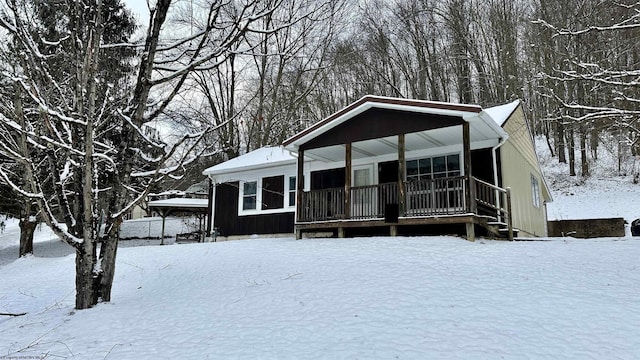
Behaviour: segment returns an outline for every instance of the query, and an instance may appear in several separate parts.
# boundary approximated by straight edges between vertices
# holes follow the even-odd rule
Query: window
[[[244,182],[243,187],[243,197],[242,201],[243,205],[242,210],[255,210],[257,202],[257,181],[252,181],[250,182]]]
[[[276,209],[280,209],[284,207],[284,176],[276,176],[272,177],[266,177],[262,179],[262,197],[261,201],[262,203],[261,210]]]
[[[295,206],[296,198],[297,181],[296,176],[290,176],[289,178],[288,199],[288,206]]]
[[[238,206],[238,216],[267,214],[291,212],[295,210],[296,192],[297,185],[296,176],[284,175],[262,177],[252,181],[240,181],[239,186],[238,197],[239,201]]]
[[[410,160],[406,162],[407,180],[425,180],[435,178],[450,177],[461,176],[460,157],[458,153],[450,155]]]
[[[531,185],[532,197],[533,205],[537,208],[541,207],[540,206],[540,192],[539,183],[536,177],[532,174],[531,177]]]

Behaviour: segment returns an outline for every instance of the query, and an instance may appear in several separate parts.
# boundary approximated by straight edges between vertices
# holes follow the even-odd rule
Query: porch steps
[[[483,226],[489,233],[499,239],[508,239],[508,224],[503,222],[497,221],[492,221],[488,222]],[[518,233],[518,229],[513,229],[513,237],[517,237]]]

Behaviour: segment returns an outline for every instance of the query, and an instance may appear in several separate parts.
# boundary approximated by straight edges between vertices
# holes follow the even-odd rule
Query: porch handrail
[[[511,201],[511,188],[502,188],[474,177],[472,177],[472,181],[474,184],[476,203],[492,210],[496,211],[498,221],[502,222],[503,218],[506,218],[506,222],[508,229],[508,234],[509,240],[513,240],[513,227]]]
[[[303,222],[314,221],[321,221],[341,219],[345,219],[345,204],[344,200],[345,194],[344,186],[339,188],[332,188],[316,190],[304,191],[302,194],[302,204],[301,208],[302,212],[298,217],[299,221]]]

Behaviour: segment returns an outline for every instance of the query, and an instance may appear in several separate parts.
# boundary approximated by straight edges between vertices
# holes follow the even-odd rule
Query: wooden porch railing
[[[385,214],[385,208],[387,204],[398,204],[398,183],[384,183],[384,184],[355,187],[351,188],[351,219],[383,218]]]
[[[456,177],[452,177],[420,180],[416,181],[407,181],[406,188],[407,197],[405,215],[410,216],[452,215],[466,212],[467,208],[465,198],[465,176],[460,176]]]
[[[345,214],[344,210],[345,202],[344,188],[329,188],[331,189],[313,190],[307,192],[303,192],[302,201],[302,213],[298,215],[299,221],[307,222],[314,221],[323,221],[341,219],[345,219]]]
[[[471,212],[481,215],[495,217],[497,221],[508,225],[510,240],[513,232],[511,217],[511,208],[510,189],[504,189],[472,177],[458,176],[452,177],[408,181],[404,183],[406,191],[405,208],[399,210],[400,215],[408,217],[452,215]],[[349,212],[345,212],[345,188],[335,188],[303,192],[301,212],[298,216],[298,222],[313,222],[346,219],[345,213],[350,213],[350,219],[375,219],[384,218],[387,205],[392,204],[399,204],[398,183],[387,183],[375,185],[354,187],[350,188],[351,196],[351,208]],[[467,190],[471,191],[467,198]]]
[[[495,216],[499,223],[507,224],[508,238],[513,241],[513,227],[511,203],[511,189],[508,187],[504,189],[476,178],[472,178],[472,181],[475,192],[475,197],[477,205],[477,213],[487,212],[487,215],[491,216]]]

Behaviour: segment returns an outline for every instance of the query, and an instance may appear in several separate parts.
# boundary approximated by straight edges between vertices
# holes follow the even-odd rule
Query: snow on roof
[[[255,150],[240,156],[216,165],[203,171],[203,175],[214,175],[240,171],[274,166],[284,164],[295,163],[296,159],[291,153],[280,146],[275,147],[266,147]]]
[[[148,195],[154,197],[159,196],[178,195],[184,195],[185,193],[184,191],[178,190],[168,190],[158,193],[152,193]]]
[[[208,208],[208,199],[182,198],[172,198],[170,199],[150,201],[148,204],[149,207],[161,207],[184,208]]]
[[[515,100],[513,102],[498,106],[496,106],[489,108],[483,110],[491,116],[498,125],[503,126],[507,120],[520,104],[520,100]]]

